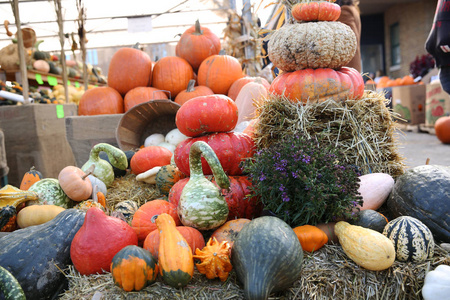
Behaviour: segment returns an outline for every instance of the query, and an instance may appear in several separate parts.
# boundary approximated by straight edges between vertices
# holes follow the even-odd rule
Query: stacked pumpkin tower
[[[364,82],[360,73],[352,68],[344,67],[354,56],[357,46],[356,36],[349,26],[336,21],[340,15],[340,6],[330,1],[309,1],[296,3],[291,10],[293,19],[271,35],[268,45],[268,51],[269,57],[275,67],[283,72],[272,82],[269,92],[275,95],[283,95],[293,102],[321,102],[330,98],[336,101],[343,101],[349,99],[360,99],[364,92]]]

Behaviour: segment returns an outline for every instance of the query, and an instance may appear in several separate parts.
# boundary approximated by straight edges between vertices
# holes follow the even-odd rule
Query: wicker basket
[[[136,105],[125,113],[120,120],[116,132],[116,137],[119,147],[124,151],[137,149],[141,147],[148,136],[154,133],[160,133],[165,135],[171,130],[176,128],[175,117],[180,105],[170,100],[151,100],[151,101]]]

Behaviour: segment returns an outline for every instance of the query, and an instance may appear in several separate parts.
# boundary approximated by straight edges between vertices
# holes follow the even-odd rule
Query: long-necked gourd
[[[83,165],[81,169],[85,172],[94,164],[95,168],[92,174],[104,182],[107,187],[111,186],[111,185],[114,180],[114,173],[113,166],[119,169],[124,170],[128,167],[128,162],[126,154],[120,149],[109,144],[105,143],[99,143],[92,148],[90,153],[89,160]],[[105,160],[100,158],[99,155],[101,151],[105,152],[108,156],[110,162],[109,163]]]
[[[190,226],[202,230],[207,230],[216,228],[226,222],[229,212],[228,205],[220,189],[208,180],[204,175],[202,171],[201,157],[203,156],[211,167],[216,181],[219,187],[223,189],[228,189],[230,185],[229,180],[224,172],[219,160],[213,150],[208,144],[202,141],[198,141],[191,145],[189,158],[190,162],[190,178],[182,192],[178,206],[178,212],[181,222],[186,226]]]

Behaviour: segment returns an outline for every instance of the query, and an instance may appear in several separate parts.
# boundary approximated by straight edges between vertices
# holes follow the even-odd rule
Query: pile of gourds
[[[13,232],[0,240],[0,282],[7,282],[12,288],[1,287],[5,293],[36,298],[50,298],[64,279],[61,270],[71,264],[82,275],[111,272],[114,283],[126,291],[138,291],[153,283],[160,276],[166,284],[178,288],[186,286],[192,278],[195,268],[209,279],[218,278],[224,282],[233,269],[242,285],[247,299],[267,299],[271,293],[287,289],[300,277],[304,251],[315,252],[328,243],[339,243],[349,259],[366,269],[375,271],[389,269],[394,261],[422,262],[433,256],[434,238],[449,243],[449,200],[446,192],[450,179],[450,168],[440,166],[422,166],[408,170],[395,181],[389,174],[368,174],[360,177],[360,193],[364,201],[363,206],[354,208],[358,218],[350,223],[345,220],[333,224],[307,225],[292,228],[279,218],[261,215],[263,208],[257,199],[248,197],[252,185],[241,169],[241,162],[252,157],[256,150],[252,136],[252,124],[241,133],[235,131],[240,116],[239,99],[245,104],[260,96],[241,96],[247,87],[287,97],[296,102],[351,99],[360,99],[363,89],[361,74],[342,66],[351,59],[355,43],[350,30],[335,22],[337,8],[333,3],[308,1],[294,8],[292,14],[300,23],[288,24],[272,35],[268,55],[283,72],[270,86],[257,78],[244,77],[230,56],[217,54],[220,47],[209,47],[213,52],[194,53],[204,49],[188,43],[203,38],[214,44],[216,39],[198,24],[182,36],[177,47],[177,56],[159,60],[151,70],[152,63],[145,53],[137,49],[125,48],[118,51],[111,62],[109,87],[96,88],[80,102],[80,109],[88,114],[93,112],[89,96],[109,94],[105,111],[95,113],[123,112],[124,107],[132,107],[158,90],[169,90],[172,98],[183,94],[183,85],[191,84],[187,91],[192,97],[182,102],[176,116],[176,124],[179,135],[173,151],[150,142],[137,152],[127,152],[102,142],[92,148],[89,159],[82,167],[68,166],[62,170],[57,178],[45,178],[33,168],[24,177],[20,188],[9,186],[0,189],[0,229]],[[156,167],[157,171],[152,182],[160,191],[162,197],[138,206],[136,202],[126,199],[116,204],[113,212],[106,205],[107,188],[127,169],[137,177]],[[212,94],[194,95],[194,70],[200,85],[210,89]],[[314,51],[308,52],[313,42],[304,32],[323,36],[324,44],[314,44]],[[392,214],[389,220],[377,211],[385,202]],[[427,286],[423,290],[424,299],[432,299],[436,290]],[[306,49],[297,56],[283,50],[293,47]],[[447,269],[441,266],[428,276],[425,283],[431,285],[432,276]],[[334,41],[342,46],[329,49],[326,41]],[[37,284],[41,275],[46,273],[47,283]],[[316,13],[325,6],[330,15]],[[169,76],[179,76],[176,81],[163,80]],[[241,117],[252,117],[250,110]],[[137,75],[130,80],[129,71]],[[107,157],[101,158],[100,152],[105,152]]]

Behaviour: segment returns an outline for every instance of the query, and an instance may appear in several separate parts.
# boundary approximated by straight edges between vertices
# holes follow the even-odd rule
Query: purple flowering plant
[[[345,163],[343,154],[326,142],[322,143],[320,137],[307,138],[303,135],[293,135],[278,142],[272,146],[258,151],[253,158],[245,161],[244,168],[252,182],[251,195],[260,197],[265,209],[270,211],[293,227],[307,224],[311,225],[343,219],[350,220],[356,217],[352,209],[363,203],[362,198],[358,191],[360,174],[355,166]]]

